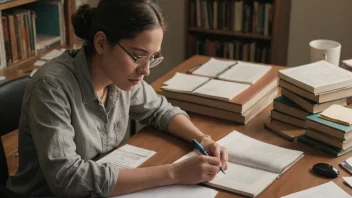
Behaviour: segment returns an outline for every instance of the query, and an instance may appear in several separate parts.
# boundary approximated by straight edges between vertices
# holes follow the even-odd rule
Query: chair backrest
[[[29,75],[10,81],[9,81],[0,85],[0,137],[18,128],[21,112],[22,102],[23,96],[27,86],[30,79]],[[0,140],[0,178],[0,185],[5,187],[8,177],[8,169],[7,164],[6,157],[1,139]]]

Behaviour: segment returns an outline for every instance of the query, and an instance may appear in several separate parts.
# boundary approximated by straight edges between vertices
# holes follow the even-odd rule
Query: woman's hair
[[[99,31],[102,31],[106,34],[109,45],[114,46],[120,39],[131,39],[136,37],[139,32],[157,27],[161,27],[165,32],[166,28],[166,25],[160,9],[155,3],[150,0],[101,0],[96,8],[91,7],[87,4],[80,6],[75,14],[73,14],[71,18],[74,31],[77,36],[85,41],[84,47],[88,56],[95,52],[94,44],[93,43],[95,34]]]

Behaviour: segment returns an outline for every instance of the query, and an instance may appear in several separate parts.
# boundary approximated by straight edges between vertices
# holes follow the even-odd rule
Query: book
[[[327,134],[332,136],[340,138],[346,140],[352,138],[352,132],[351,134],[352,128],[352,126],[346,126],[333,122],[323,119],[319,117],[319,114],[315,114],[308,116],[306,119],[306,125],[308,128],[312,128],[316,130]]]
[[[184,93],[193,94],[223,100],[229,101],[236,96],[248,88],[251,85],[232,82],[213,79],[206,77],[192,75],[180,73],[176,73],[172,78],[164,82],[164,84],[161,88],[165,90]]]
[[[352,87],[342,88],[343,89],[332,90],[327,92],[319,93],[319,95],[310,92],[298,87],[283,80],[279,80],[279,86],[288,90],[302,97],[312,101],[316,103],[322,103],[335,100],[352,96]]]
[[[290,124],[296,126],[300,128],[305,128],[306,124],[305,125],[305,120],[300,119],[283,113],[278,111],[279,110],[273,109],[271,112],[271,118],[276,120],[284,122],[288,124]]]
[[[340,163],[341,166],[350,173],[352,174],[352,157],[350,157]]]
[[[273,105],[274,109],[275,109],[281,112],[303,120],[308,116],[312,114],[308,112],[300,106],[290,100],[284,96],[280,96],[275,99],[274,100]]]
[[[300,66],[282,70],[280,70],[278,75],[280,79],[282,79],[290,83],[310,92],[316,94],[346,87],[350,87],[352,83],[352,73],[334,65],[326,61],[320,61]]]
[[[330,145],[320,141],[312,138],[305,135],[301,135],[303,136],[299,136],[297,140],[302,143],[315,148],[322,151],[326,153],[337,157],[345,154],[351,151],[352,149],[352,147],[347,148],[345,149],[341,149]]]
[[[284,148],[269,144],[252,138],[237,131],[234,131],[216,142],[225,147],[229,153],[228,168],[226,171],[226,175],[222,173],[217,174],[213,180],[204,183],[207,185],[251,197],[256,197],[263,191],[296,163],[304,156],[303,152]],[[192,151],[179,159],[175,162],[179,162],[192,156],[198,155],[198,152]]]
[[[229,61],[219,60],[212,58],[211,59],[192,72],[192,74],[214,78],[241,83],[249,84],[251,85],[255,83],[267,73],[273,67],[266,65],[256,64],[243,62],[239,61]]]
[[[345,106],[347,105],[346,100],[346,98],[344,98],[332,101],[321,103],[315,103],[311,101],[305,99],[291,92],[286,89],[282,89],[282,95],[286,97],[290,100],[297,104],[303,108],[307,111],[311,113],[316,113],[321,112],[328,108],[330,106],[334,104],[337,104]]]
[[[315,139],[328,144],[335,147],[342,149],[346,149],[352,146],[352,138],[346,140],[329,135],[316,130],[311,128],[307,128],[306,133],[307,136]]]
[[[338,105],[332,105],[329,107],[320,114],[319,117],[333,122],[339,123],[344,125],[349,126],[352,124],[352,109]]]
[[[218,118],[236,122],[243,124],[246,124],[268,106],[271,104],[273,99],[278,96],[278,90],[279,89],[275,88],[254,105],[248,110],[246,112],[242,113],[235,113],[233,112],[220,109],[213,108],[208,106],[204,106],[199,104],[186,102],[179,100],[169,99],[167,100],[175,106],[177,106],[186,111],[192,112],[204,115]]]
[[[332,181],[331,181],[324,184],[319,185],[312,188],[311,188],[298,192],[282,197],[280,198],[301,198],[305,197],[314,198],[328,198],[332,197],[337,198],[345,198],[352,197],[342,189]]]
[[[187,102],[200,104],[206,106],[212,107],[229,111],[239,113],[243,113],[249,109],[262,98],[266,95],[272,90],[277,87],[278,82],[277,79],[277,70],[273,68],[270,71],[254,84],[235,97],[230,101],[218,100],[200,96],[191,94],[184,94],[179,92],[175,92],[164,90],[161,91],[157,90],[158,93],[163,95],[170,99],[174,99]]]
[[[268,122],[264,123],[264,127],[270,131],[284,138],[289,141],[296,141],[298,137],[305,134],[306,132],[306,130],[302,128],[289,124],[280,121],[274,120],[270,120],[270,122]]]

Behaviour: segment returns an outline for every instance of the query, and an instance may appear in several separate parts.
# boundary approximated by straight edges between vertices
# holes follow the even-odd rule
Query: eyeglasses
[[[149,68],[152,68],[156,66],[161,63],[164,58],[161,54],[162,53],[158,52],[150,57],[146,56],[136,56],[128,52],[121,44],[117,42],[118,45],[133,59],[135,64],[140,65],[142,65],[148,62],[149,60]]]

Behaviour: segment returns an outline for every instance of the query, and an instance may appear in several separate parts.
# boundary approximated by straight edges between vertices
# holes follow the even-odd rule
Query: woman
[[[164,97],[158,96],[142,78],[150,74],[149,68],[156,66],[163,59],[160,49],[165,29],[165,24],[158,7],[149,0],[101,0],[97,8],[90,8],[86,5],[80,7],[72,17],[72,22],[76,35],[86,41],[84,47],[77,51],[69,51],[45,65],[34,75],[23,99],[23,107],[19,130],[19,168],[17,173],[9,179],[8,186],[13,192],[23,196],[48,196],[53,195],[66,197],[107,196],[128,193],[148,188],[173,184],[195,184],[213,179],[219,171],[219,166],[226,169],[227,153],[225,149],[217,144],[208,136],[204,134],[191,123],[184,111],[170,105]],[[143,123],[152,125],[160,130],[168,132],[189,142],[196,138],[214,158],[200,155],[178,163],[137,169],[119,169],[111,163],[98,164],[91,160],[110,151],[120,144],[125,134],[129,117]]]

